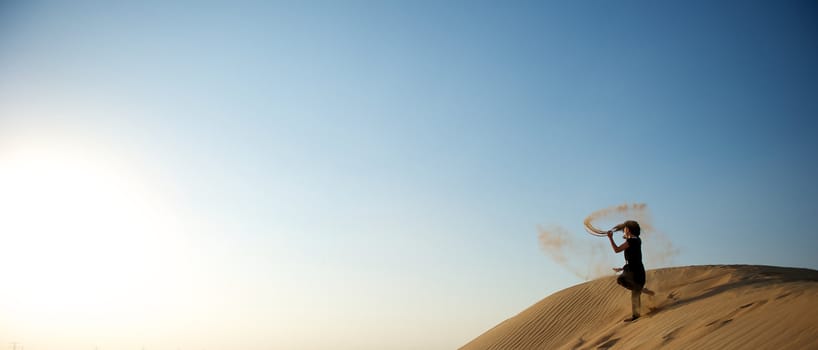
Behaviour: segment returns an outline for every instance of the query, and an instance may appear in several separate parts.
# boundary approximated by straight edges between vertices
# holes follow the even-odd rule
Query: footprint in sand
[[[784,298],[790,295],[792,293],[785,293],[780,295],[775,298],[777,300]]]
[[[614,346],[620,339],[621,338],[612,338],[614,334],[612,333],[601,338],[597,343],[597,349],[608,349]]]
[[[663,345],[665,345],[675,339],[683,327],[679,327],[667,333],[662,337],[663,341]]]
[[[767,300],[761,300],[756,302],[751,302],[740,306],[736,309],[728,314],[724,317],[713,321],[705,325],[707,327],[715,326],[715,329],[721,328],[734,320],[736,316],[745,313],[750,310],[757,308],[767,303]]]

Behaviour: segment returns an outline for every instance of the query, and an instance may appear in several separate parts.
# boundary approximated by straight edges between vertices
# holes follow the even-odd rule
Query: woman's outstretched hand
[[[608,238],[612,238],[613,231],[610,230],[606,232],[606,234]]]

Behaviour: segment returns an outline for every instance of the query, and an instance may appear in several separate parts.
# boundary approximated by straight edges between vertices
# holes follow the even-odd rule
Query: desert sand
[[[818,349],[818,271],[806,269],[747,265],[714,265],[665,268],[647,271],[647,287],[657,292],[654,297],[642,296],[642,317],[631,324],[622,321],[630,315],[630,292],[617,285],[613,275],[586,282],[552,294],[515,316],[499,324],[465,345],[460,349],[743,349]]]

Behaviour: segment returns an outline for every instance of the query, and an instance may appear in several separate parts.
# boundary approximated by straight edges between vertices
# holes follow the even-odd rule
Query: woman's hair
[[[627,227],[630,233],[631,234],[637,237],[639,237],[641,232],[641,229],[638,223],[638,222],[632,220],[628,220],[623,223],[615,226],[613,230],[614,231],[620,231]]]

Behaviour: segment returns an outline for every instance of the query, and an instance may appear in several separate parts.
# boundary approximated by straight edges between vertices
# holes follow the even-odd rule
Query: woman
[[[607,232],[607,236],[615,253],[619,253],[623,251],[626,263],[622,268],[614,268],[615,271],[622,271],[622,273],[617,279],[617,283],[630,290],[631,290],[632,310],[632,317],[624,320],[630,322],[640,318],[641,296],[642,291],[649,295],[653,295],[655,293],[644,287],[646,280],[645,268],[642,262],[641,245],[641,239],[639,238],[641,230],[639,224],[635,221],[629,220],[616,226],[611,230]],[[613,232],[624,230],[623,238],[627,240],[622,244],[617,246],[612,237]]]

